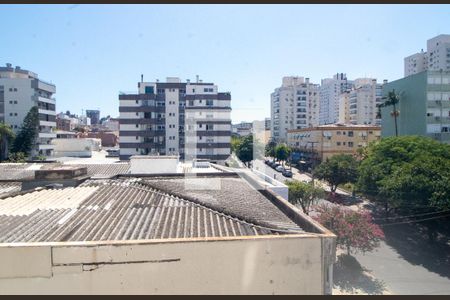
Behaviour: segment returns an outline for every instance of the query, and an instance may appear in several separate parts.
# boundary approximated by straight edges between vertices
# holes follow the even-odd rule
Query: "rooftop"
[[[305,232],[266,198],[250,188],[241,178],[217,177],[223,188],[216,191],[201,191],[209,182],[204,178],[194,178],[194,182],[187,184],[193,188],[182,191],[182,180],[162,177],[149,179],[143,178],[128,177],[111,180],[88,180],[79,186],[60,189],[43,189],[0,200],[0,243],[36,242],[97,241],[215,237],[229,237],[300,233]],[[164,188],[174,188],[177,192],[171,193]],[[156,185],[163,188],[157,190]],[[244,203],[242,195],[246,195]],[[239,193],[231,190],[239,190]]]

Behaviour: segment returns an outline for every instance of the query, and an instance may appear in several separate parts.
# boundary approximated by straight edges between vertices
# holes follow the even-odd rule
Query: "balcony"
[[[56,138],[56,133],[48,132],[41,132],[38,134],[38,138]]]
[[[39,96],[38,95],[37,100],[40,102],[47,103],[55,105],[56,103],[56,99],[54,98],[47,98]]]
[[[52,115],[56,116],[56,111],[42,109],[38,109],[38,112],[39,114]]]

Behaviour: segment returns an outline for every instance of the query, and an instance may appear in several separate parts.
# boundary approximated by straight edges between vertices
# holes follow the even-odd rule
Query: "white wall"
[[[324,294],[324,273],[329,270],[323,266],[321,237],[312,235],[298,236],[293,235],[288,237],[245,237],[238,239],[229,238],[217,239],[213,242],[201,241],[188,241],[180,243],[161,242],[117,242],[113,244],[96,245],[88,242],[76,244],[62,243],[33,247],[20,246],[12,247],[0,247],[0,262],[2,266],[0,273],[0,294],[202,294]]]

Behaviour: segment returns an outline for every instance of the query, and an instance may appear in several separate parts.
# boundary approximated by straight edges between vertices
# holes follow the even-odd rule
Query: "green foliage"
[[[11,153],[8,158],[8,162],[17,163],[25,163],[26,161],[26,157],[25,153],[21,152],[14,152],[16,153]]]
[[[291,150],[286,144],[280,144],[275,147],[275,156],[278,160],[282,161],[286,161],[289,157]]]
[[[408,211],[413,211],[422,207],[427,207],[437,209],[450,209],[450,156],[450,146],[425,137],[414,136],[387,137],[378,143],[370,146],[368,150],[368,155],[362,162],[359,169],[360,174],[357,185],[359,190],[385,205],[386,210],[397,209]]]
[[[325,196],[324,190],[318,187],[316,187],[309,183],[305,183],[295,180],[290,181],[286,181],[285,183],[288,187],[289,191],[289,202],[295,205],[300,205],[302,209],[305,214],[309,214],[310,209],[312,205],[314,205],[317,201]]]
[[[236,152],[242,140],[242,138],[237,136],[231,136],[231,150],[232,152]]]
[[[249,136],[242,137],[240,142],[238,143],[237,148],[235,152],[238,158],[246,165],[254,159],[254,152],[253,135],[247,135]]]
[[[45,161],[47,158],[46,157],[42,155],[39,155],[33,158],[36,160]]]
[[[373,222],[371,215],[367,212],[359,212],[333,205],[322,205],[317,208],[319,215],[315,219],[320,223],[337,235],[337,246],[347,250],[348,256],[353,252],[360,251],[364,253],[372,250],[379,246],[380,240],[384,238],[384,234],[380,227]]]
[[[30,109],[30,110],[24,119],[23,124],[13,144],[12,148],[12,152],[16,153],[17,152],[22,152],[27,156],[31,151],[33,146],[38,135],[39,121],[38,109],[36,105]]]
[[[0,161],[1,161],[5,160],[8,156],[8,150],[9,146],[13,141],[15,137],[15,135],[13,131],[9,125],[5,123],[1,122],[0,123]]]
[[[315,176],[320,179],[327,181],[329,183],[331,191],[334,192],[339,184],[352,183],[357,180],[358,172],[358,163],[355,158],[351,155],[343,154],[332,156],[332,157],[321,163],[314,171]]]
[[[265,156],[270,157],[275,157],[275,149],[277,145],[275,141],[273,140],[274,139],[270,140],[268,144],[266,144],[264,153],[265,151]]]

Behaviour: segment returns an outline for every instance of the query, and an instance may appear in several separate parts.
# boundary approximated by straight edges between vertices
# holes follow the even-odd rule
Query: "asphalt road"
[[[407,295],[450,295],[450,279],[430,271],[421,265],[413,265],[402,257],[396,250],[389,246],[383,241],[380,246],[377,250],[364,254],[356,254],[355,257],[361,265],[369,270],[379,280],[383,281],[392,294]]]

